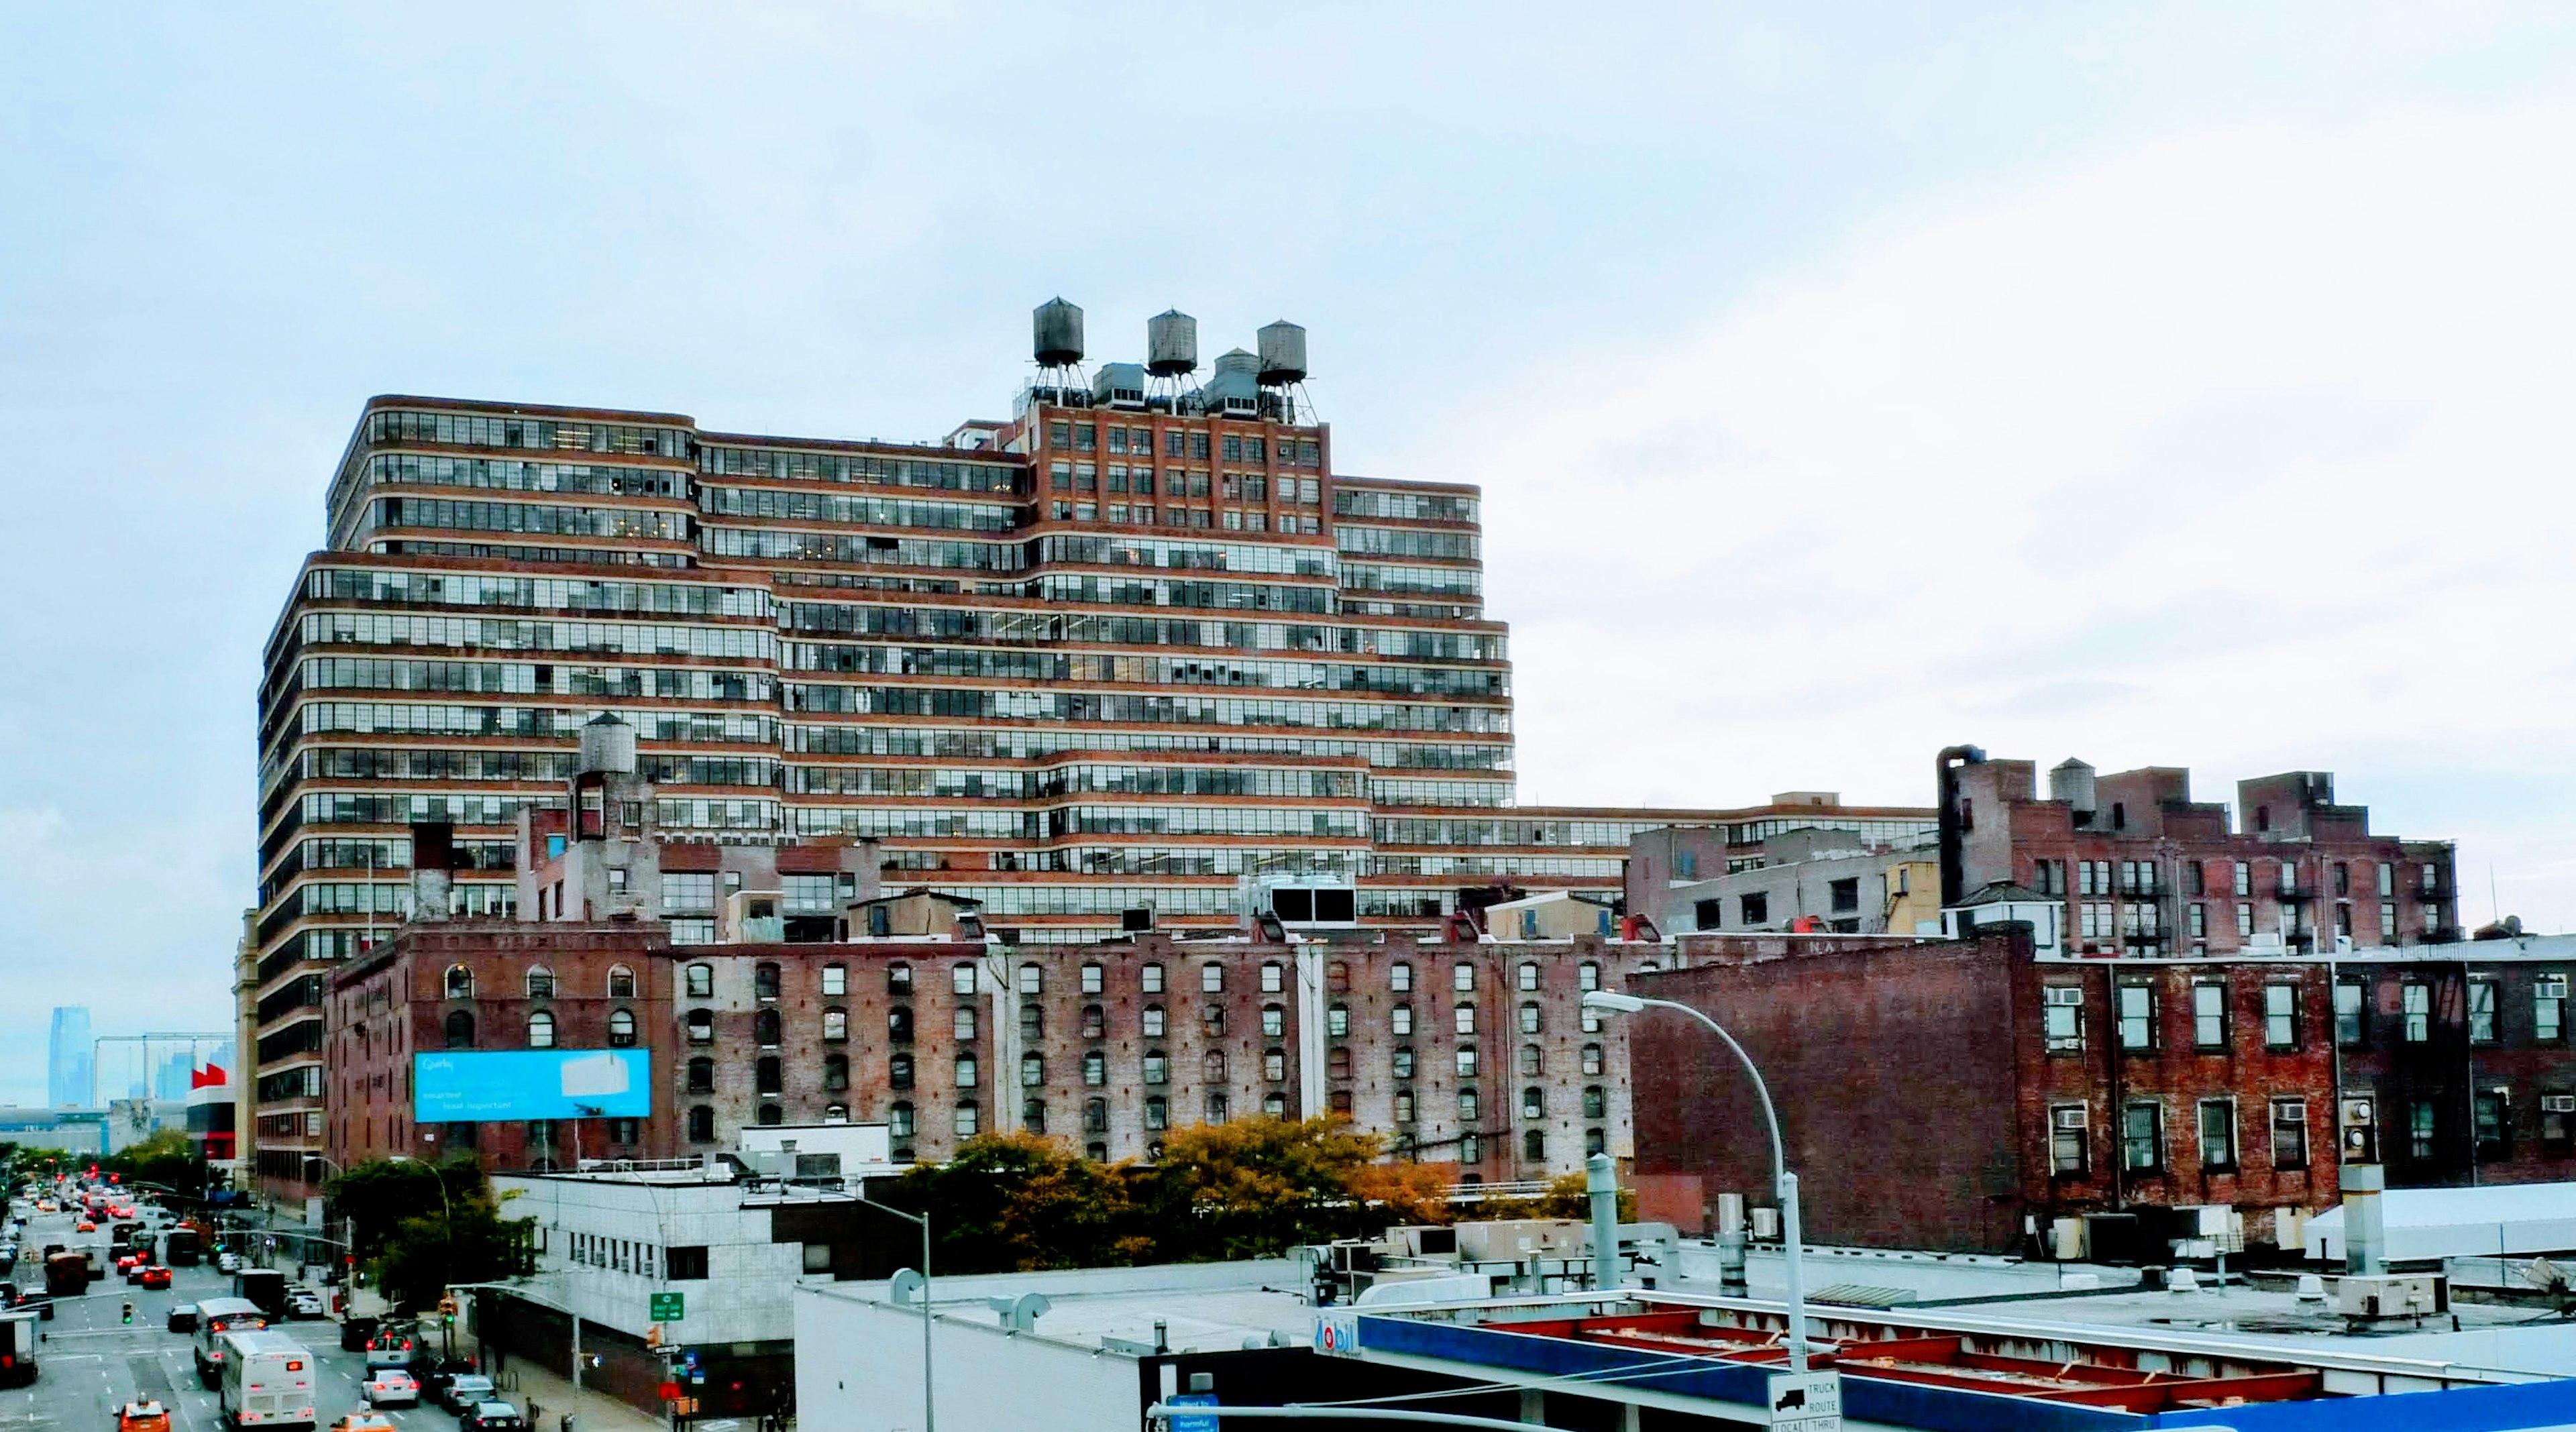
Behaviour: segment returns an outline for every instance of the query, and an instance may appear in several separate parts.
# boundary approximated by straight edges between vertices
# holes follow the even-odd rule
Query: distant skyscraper
[[[93,1043],[89,1011],[85,1006],[56,1007],[52,1012],[49,1046],[48,1098],[51,1105],[58,1108],[85,1107],[92,1103]]]
[[[190,1078],[194,1062],[189,1052],[182,1051],[165,1057],[154,1078],[153,1099],[167,1101],[186,1101],[191,1085]]]

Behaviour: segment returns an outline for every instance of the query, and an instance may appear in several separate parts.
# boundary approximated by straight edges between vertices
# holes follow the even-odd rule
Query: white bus
[[[225,1352],[218,1406],[226,1428],[314,1428],[317,1422],[315,1407],[315,1357],[284,1332],[260,1330],[224,1334]]]
[[[267,1315],[258,1306],[243,1299],[229,1297],[208,1298],[199,1303],[199,1324],[193,1340],[194,1360],[201,1385],[210,1390],[218,1386],[226,1356],[223,1339],[226,1333],[261,1330],[268,1326]]]

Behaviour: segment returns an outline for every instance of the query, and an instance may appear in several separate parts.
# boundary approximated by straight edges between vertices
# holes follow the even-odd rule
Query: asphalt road
[[[106,1233],[75,1234],[71,1216],[40,1214],[22,1206],[28,1221],[22,1245],[31,1257],[47,1243],[95,1244],[110,1275],[92,1283],[86,1295],[57,1299],[55,1319],[37,1325],[47,1336],[39,1348],[39,1380],[29,1388],[0,1390],[0,1432],[109,1432],[122,1405],[138,1396],[154,1397],[170,1409],[175,1432],[222,1432],[216,1394],[200,1387],[194,1370],[191,1335],[165,1330],[171,1306],[230,1294],[230,1281],[210,1265],[175,1269],[171,1290],[144,1290],[122,1281],[106,1258]],[[348,1412],[363,1410],[364,1354],[339,1350],[336,1320],[281,1321],[273,1327],[295,1337],[316,1355],[316,1418],[323,1429]],[[425,1432],[453,1432],[457,1419],[435,1406],[386,1409],[396,1425]],[[15,1274],[22,1287],[42,1288],[42,1274],[34,1261],[22,1261]],[[135,1322],[121,1324],[121,1304],[135,1304]]]

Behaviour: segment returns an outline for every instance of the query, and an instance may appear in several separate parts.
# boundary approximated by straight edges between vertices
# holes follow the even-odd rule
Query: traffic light
[[[655,1323],[648,1326],[645,1340],[648,1348],[659,1349],[663,1344],[663,1332],[660,1323]]]
[[[129,1325],[134,1321],[134,1308],[131,1302],[127,1302],[122,1305],[122,1323]]]

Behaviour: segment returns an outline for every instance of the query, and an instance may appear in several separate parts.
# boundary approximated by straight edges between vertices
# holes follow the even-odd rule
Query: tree
[[[1353,1129],[1345,1120],[1318,1118],[1299,1121],[1265,1117],[1174,1131],[1153,1169],[1140,1175],[1138,1198],[1165,1261],[1199,1261],[1276,1256],[1295,1246],[1360,1232],[1384,1217],[1373,1214],[1354,1193],[1355,1179],[1380,1155],[1380,1139]]]
[[[189,1135],[181,1129],[164,1129],[100,1161],[102,1172],[115,1174],[122,1183],[155,1185],[192,1200],[202,1197],[207,1180],[207,1166]]]
[[[505,1220],[488,1200],[477,1197],[455,1207],[452,1216],[444,1213],[402,1220],[384,1237],[372,1266],[381,1292],[401,1310],[415,1313],[434,1306],[449,1285],[523,1278],[535,1272],[530,1220]]]
[[[919,1165],[899,1179],[884,1201],[907,1211],[929,1210],[932,1222],[934,1273],[957,1274],[1084,1266],[1133,1261],[1116,1253],[1119,1240],[1130,1235],[1134,1214],[1118,1173],[1078,1157],[1065,1144],[1034,1133],[1015,1132],[971,1138],[947,1164]]]
[[[326,1190],[336,1214],[349,1220],[353,1255],[363,1262],[373,1262],[397,1228],[407,1220],[444,1217],[450,1208],[486,1196],[482,1176],[469,1157],[435,1165],[417,1160],[376,1158],[357,1163],[329,1183]]]

